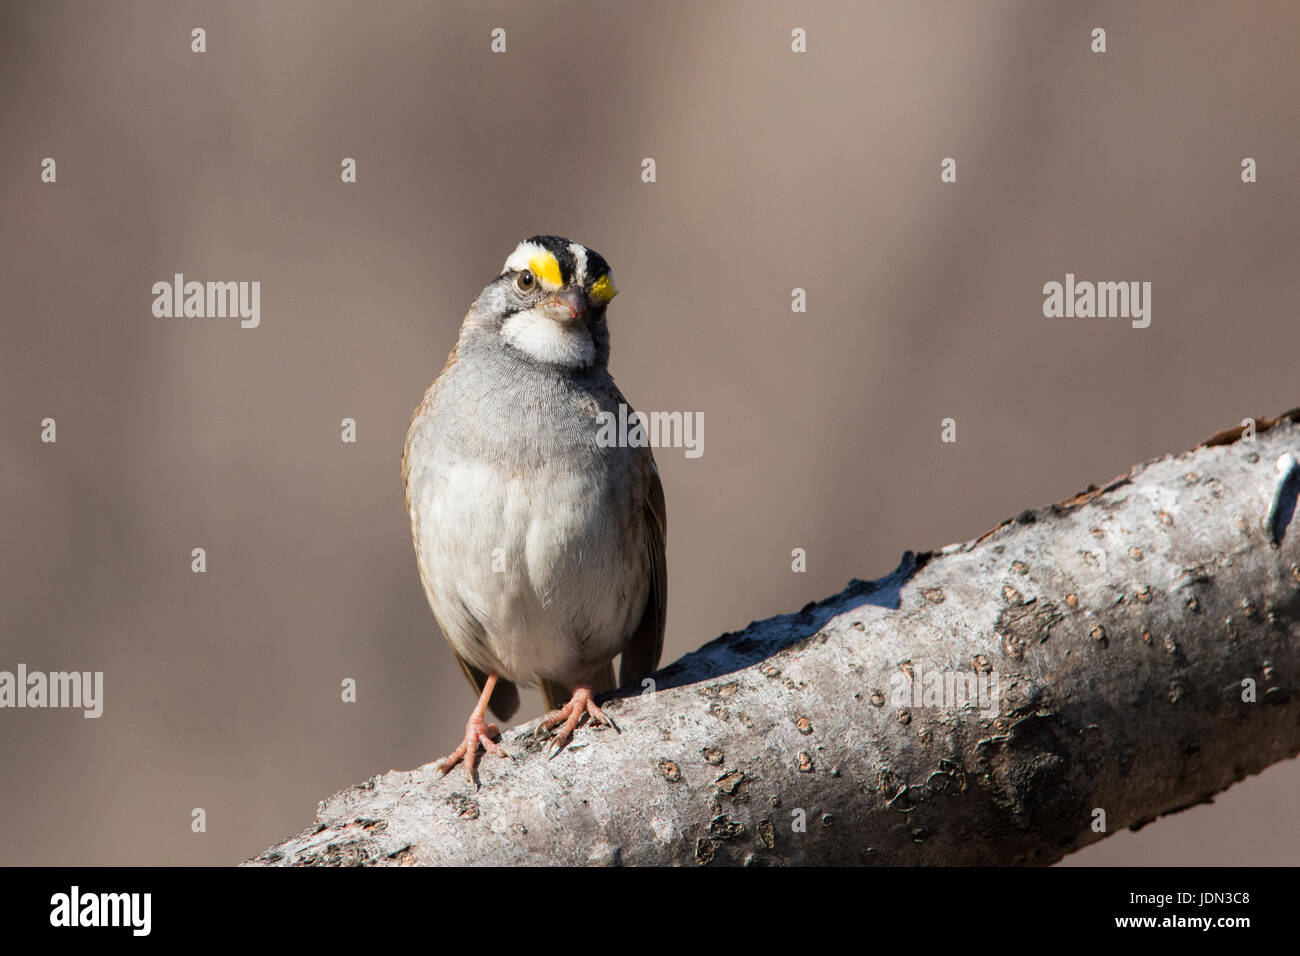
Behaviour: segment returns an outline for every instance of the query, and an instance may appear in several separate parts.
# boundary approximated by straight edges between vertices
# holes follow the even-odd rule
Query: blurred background
[[[622,294],[610,309],[615,377],[637,408],[704,413],[704,457],[658,451],[670,512],[667,662],[725,632],[893,570],[903,550],[943,547],[1240,422],[1298,405],[1300,6],[1287,2],[1029,3],[411,3],[7,3],[0,7],[0,276],[0,527],[0,669],[104,671],[104,717],[86,721],[78,711],[0,710],[0,864],[233,864],[312,823],[317,800],[373,774],[436,760],[458,742],[473,696],[437,631],[418,580],[398,468],[410,412],[447,357],[465,309],[522,237],[565,234],[605,254]],[[1101,842],[1067,863],[1298,864],[1294,759],[1234,787],[1215,802]],[[1152,323],[1042,317],[1042,285],[1070,272],[1082,279],[1152,281]],[[152,284],[180,273],[193,280],[261,281],[261,323],[154,317]],[[1257,159],[1259,183],[1241,183],[1241,159]],[[39,441],[43,418],[57,419],[57,444]],[[1107,29],[1107,53],[1090,52],[1092,28]],[[957,159],[957,183],[939,182],[944,157]],[[357,183],[340,182],[342,158],[356,158]],[[792,548],[807,549],[807,573],[791,573]],[[57,183],[40,182],[42,158],[57,160]],[[207,573],[191,573],[193,548],[207,549]],[[806,289],[807,313],[791,313],[792,288]],[[344,417],[357,420],[357,443],[339,440]],[[490,52],[492,28],[506,29],[506,53]],[[957,420],[957,443],[939,441],[945,417]],[[345,677],[357,680],[357,703],[339,701]],[[194,807],[206,809],[207,833],[190,832]],[[207,53],[190,52],[193,28],[205,28]],[[807,30],[807,53],[791,52],[793,28]],[[641,182],[643,158],[656,160],[657,182]],[[542,710],[534,691],[519,719]]]

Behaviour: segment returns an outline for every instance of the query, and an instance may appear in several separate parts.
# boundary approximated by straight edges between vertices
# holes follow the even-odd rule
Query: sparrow
[[[602,692],[638,682],[656,670],[662,650],[666,608],[666,506],[659,473],[649,446],[621,446],[601,436],[601,420],[627,404],[608,370],[609,340],[606,311],[616,291],[606,259],[581,244],[555,236],[537,236],[521,242],[470,306],[446,364],[413,413],[404,446],[402,473],[419,573],[429,605],[465,676],[479,695],[459,746],[440,763],[444,775],[460,762],[472,787],[479,749],[506,758],[498,726],[484,720],[488,709],[503,722],[519,710],[519,687],[540,685],[548,709],[541,728],[559,727],[550,747],[550,759],[563,750],[585,715],[591,722],[614,726],[594,700]],[[613,658],[620,657],[618,682],[614,677]]]

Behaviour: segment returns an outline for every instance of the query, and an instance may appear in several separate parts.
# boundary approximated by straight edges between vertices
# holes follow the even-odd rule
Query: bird
[[[497,724],[485,721],[487,709],[504,723],[520,708],[519,687],[539,686],[548,708],[540,728],[555,729],[548,760],[563,752],[585,715],[591,724],[615,725],[595,702],[599,694],[639,682],[657,669],[663,646],[667,600],[666,505],[660,474],[648,443],[610,441],[600,422],[634,414],[608,370],[610,339],[606,311],[617,292],[607,260],[590,248],[560,236],[540,235],[520,241],[465,314],[454,348],[412,415],[403,450],[402,475],[420,579],[431,610],[462,672],[478,695],[459,746],[440,762],[444,777],[459,762],[472,787],[479,750],[506,758]]]

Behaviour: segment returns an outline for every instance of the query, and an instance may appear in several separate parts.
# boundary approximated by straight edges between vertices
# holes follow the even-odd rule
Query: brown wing
[[[625,686],[637,684],[657,668],[662,653],[666,614],[667,591],[666,554],[666,505],[661,481],[652,456],[648,455],[649,461],[647,491],[644,506],[644,520],[647,531],[646,538],[650,562],[650,594],[641,620],[632,637],[622,651],[619,684]]]
[[[442,376],[457,362],[459,342],[453,348],[439,376],[425,393],[413,412],[401,461],[401,472],[406,498],[407,510],[410,514],[409,462],[407,456],[411,433],[420,414],[426,411],[434,388]],[[517,712],[520,702],[517,686],[511,681],[499,677],[488,705],[492,712],[501,720],[508,720]],[[473,688],[476,696],[481,694],[487,678],[486,674],[471,665],[453,651],[461,670]],[[421,567],[422,584],[426,580]],[[417,549],[417,565],[419,562],[419,554]]]

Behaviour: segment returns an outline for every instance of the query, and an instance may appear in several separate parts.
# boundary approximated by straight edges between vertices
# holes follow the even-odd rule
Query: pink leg
[[[474,773],[474,767],[479,747],[497,756],[505,758],[510,755],[491,739],[500,735],[499,729],[495,724],[485,723],[483,718],[490,698],[498,678],[497,672],[489,675],[479,700],[466,724],[464,740],[458,748],[441,761],[441,770],[445,776],[458,762],[463,762],[467,781],[477,789]]]

